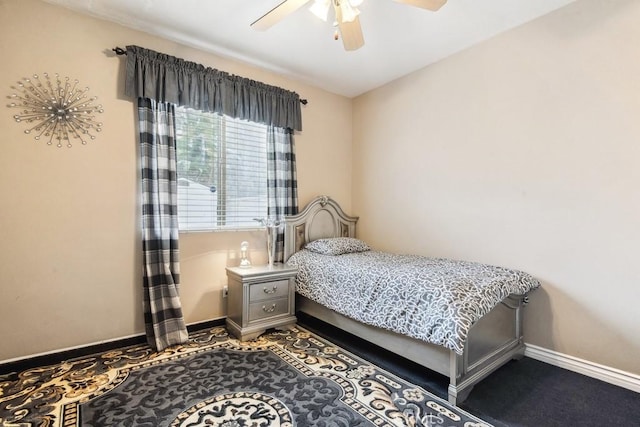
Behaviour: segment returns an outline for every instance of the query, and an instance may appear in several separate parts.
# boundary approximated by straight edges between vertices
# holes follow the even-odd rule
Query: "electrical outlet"
[[[225,285],[222,290],[222,296],[223,298],[227,298],[228,296],[228,286]]]

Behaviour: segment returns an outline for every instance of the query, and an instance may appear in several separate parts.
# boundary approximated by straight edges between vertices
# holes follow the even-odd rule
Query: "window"
[[[261,124],[181,107],[176,107],[177,176],[178,180],[178,215],[180,231],[223,230],[231,230],[256,228],[260,225],[253,218],[264,218],[267,214],[267,126]]]

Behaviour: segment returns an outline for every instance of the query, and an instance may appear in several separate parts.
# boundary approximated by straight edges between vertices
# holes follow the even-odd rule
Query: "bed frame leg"
[[[448,388],[448,402],[451,404],[456,406],[466,400],[473,388],[473,385],[467,387],[460,391],[458,389],[454,384],[450,384]]]

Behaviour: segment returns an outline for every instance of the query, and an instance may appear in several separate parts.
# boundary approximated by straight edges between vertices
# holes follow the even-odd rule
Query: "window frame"
[[[178,184],[178,229],[180,233],[245,231],[262,230],[262,225],[254,219],[266,218],[268,210],[268,182],[267,125],[260,123],[234,118],[216,113],[204,112],[185,107],[176,107],[176,177]],[[208,225],[199,224],[195,214],[184,213],[184,209],[198,210],[197,206],[188,204],[197,200],[185,195],[184,189],[193,183],[181,170],[181,163],[190,163],[192,159],[184,159],[185,154],[189,155],[190,144],[195,138],[203,138],[204,143],[211,149],[210,144],[214,144],[212,161],[216,176],[215,182],[208,185],[209,189],[215,193],[215,206],[211,206],[215,214],[215,220],[211,219]],[[240,184],[248,182],[250,188],[258,180],[262,180],[263,185],[259,186],[253,212],[246,215],[239,214],[244,208],[240,206],[240,192],[247,190]],[[210,120],[212,124],[211,134],[205,135],[198,133],[191,134],[189,120],[194,117],[203,120]],[[237,181],[234,185],[229,183],[232,173],[228,171],[230,166],[236,166],[236,173],[245,171],[246,175],[234,175]],[[260,166],[261,170],[255,169],[257,179],[252,181],[251,170],[255,166]],[[261,137],[246,136],[255,133]],[[252,163],[253,157],[261,159]],[[251,150],[244,153],[249,156],[243,156],[243,150]],[[235,200],[230,193],[235,192]],[[242,169],[248,163],[250,167]],[[184,185],[185,178],[189,183]],[[185,204],[192,207],[186,209]],[[235,154],[230,154],[235,148]],[[202,187],[203,183],[196,183]],[[236,215],[231,212],[235,209]],[[216,190],[211,190],[214,185]],[[235,156],[235,160],[229,158]]]

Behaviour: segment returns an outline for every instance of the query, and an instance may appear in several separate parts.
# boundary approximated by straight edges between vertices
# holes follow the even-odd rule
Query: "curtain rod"
[[[116,47],[112,49],[116,54],[117,55],[126,55],[127,53],[127,51],[126,50],[119,47]],[[302,105],[306,105],[308,104],[308,100],[306,99],[300,99],[299,101]]]

